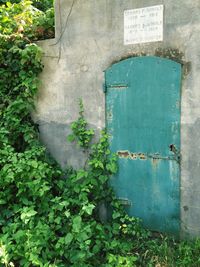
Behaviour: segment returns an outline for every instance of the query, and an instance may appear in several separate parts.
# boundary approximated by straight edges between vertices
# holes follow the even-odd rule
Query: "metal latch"
[[[128,88],[128,84],[121,83],[119,84],[109,84],[108,83],[107,88],[112,89],[124,89]]]

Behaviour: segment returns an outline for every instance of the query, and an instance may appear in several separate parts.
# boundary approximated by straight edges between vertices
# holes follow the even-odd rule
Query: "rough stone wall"
[[[78,117],[78,98],[82,97],[85,107],[87,120],[97,131],[103,127],[105,122],[104,95],[102,88],[104,77],[103,71],[114,62],[137,53],[143,52],[149,55],[154,55],[156,49],[171,47],[183,52],[186,62],[191,62],[191,69],[187,76],[183,78],[182,89],[181,134],[181,151],[182,155],[181,172],[181,213],[182,235],[200,236],[200,153],[200,48],[200,1],[187,0],[81,0],[57,0],[55,4],[56,10],[56,39],[39,42],[44,50],[44,71],[41,76],[42,84],[37,101],[37,112],[34,119],[40,124],[41,138],[55,158],[64,168],[67,164],[77,167],[84,163],[84,156],[70,144],[66,142],[66,137],[69,132],[69,124]],[[123,45],[123,18],[124,10],[164,4],[164,41],[137,45]]]

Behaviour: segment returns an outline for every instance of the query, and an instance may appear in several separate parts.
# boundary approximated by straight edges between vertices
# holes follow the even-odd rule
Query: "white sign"
[[[157,5],[155,6],[150,6],[150,7],[127,10],[124,11],[124,45],[150,42],[163,41],[163,5]]]

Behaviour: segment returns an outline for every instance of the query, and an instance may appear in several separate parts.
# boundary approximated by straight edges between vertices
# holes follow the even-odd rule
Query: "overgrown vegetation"
[[[13,3],[5,1],[7,3],[0,6],[0,34],[6,35],[17,34],[26,37],[26,39],[32,40],[45,39],[54,37],[54,8],[49,5],[49,9],[46,3],[50,4],[53,1],[34,1],[35,5],[33,6],[31,1],[22,0],[24,1],[18,1],[20,3],[16,3],[17,1],[13,1]],[[42,9],[38,9],[34,6],[40,7],[41,6],[45,11],[40,10]],[[45,7],[47,8],[46,11]]]
[[[32,4],[32,5],[40,10],[44,11],[48,10],[48,9],[53,7],[53,2],[55,1],[51,0],[34,0],[30,1],[26,0],[26,2],[28,2]],[[18,3],[25,1],[23,0],[9,0],[11,1],[4,0],[0,0],[0,5],[9,3],[14,4],[20,4]]]
[[[95,131],[88,128],[84,115],[83,104],[81,100],[79,118],[72,125],[72,134],[69,139],[78,143],[88,157],[85,167],[77,171],[71,170],[63,172],[55,162],[47,156],[46,149],[39,143],[37,126],[33,122],[30,115],[34,108],[34,97],[37,92],[38,84],[38,75],[42,70],[41,56],[43,51],[31,41],[41,38],[50,37],[49,33],[53,31],[52,23],[48,19],[48,15],[44,11],[48,10],[50,1],[34,1],[35,5],[43,11],[35,9],[29,1],[12,1],[0,7],[0,147],[0,266],[44,266],[53,267],[72,266],[76,267],[93,266],[111,267],[158,266],[200,266],[199,254],[200,250],[200,242],[178,242],[163,236],[155,237],[149,232],[142,228],[138,219],[128,217],[116,199],[112,190],[109,186],[109,177],[117,171],[116,157],[110,153],[107,133],[103,131],[99,141],[95,145],[91,141]],[[43,30],[38,32],[41,25]]]

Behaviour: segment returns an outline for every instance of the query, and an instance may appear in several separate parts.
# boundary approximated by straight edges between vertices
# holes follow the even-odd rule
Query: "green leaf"
[[[107,163],[106,168],[107,170],[114,174],[117,172],[117,166],[116,162],[112,162],[108,164]]]
[[[84,170],[82,170],[82,169],[78,171],[76,177],[76,181],[78,181],[83,178],[86,178],[88,176],[88,172]]]
[[[62,218],[60,217],[56,217],[58,218],[55,218],[54,222],[57,224],[60,224]]]
[[[65,238],[65,245],[69,245],[72,241],[73,239],[73,235],[70,233],[68,233]]]
[[[6,2],[6,4],[8,8],[12,7],[12,4],[10,2]]]
[[[79,216],[76,216],[74,219],[73,217],[72,226],[74,232],[79,232],[81,228],[82,220],[83,219]]]
[[[33,160],[33,161],[30,162],[31,166],[33,166],[35,168],[39,167],[38,166],[38,162]]]
[[[117,211],[113,212],[113,216],[112,214],[113,219],[119,218],[121,215],[121,213],[119,212],[115,212]]]
[[[7,203],[5,199],[0,199],[0,205],[6,204]]]
[[[72,258],[73,261],[75,262],[85,258],[86,254],[86,252],[82,251],[75,253],[74,254]]]
[[[82,210],[84,211],[89,215],[91,215],[95,207],[96,206],[92,204],[88,204],[88,205],[83,206]]]
[[[24,208],[22,213],[21,214],[20,219],[21,217],[22,222],[23,220],[26,225],[29,221],[30,219],[30,218],[36,215],[37,213],[34,209],[28,208]]]
[[[75,135],[71,134],[69,135],[68,135],[67,139],[70,143],[71,142],[75,141],[76,138]]]
[[[68,210],[64,212],[64,214],[68,219],[70,216],[71,215],[69,210]]]
[[[86,232],[83,232],[79,233],[79,234],[77,238],[78,241],[81,242],[82,242],[88,239],[89,237],[87,233]]]

